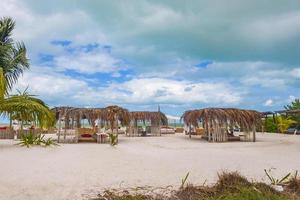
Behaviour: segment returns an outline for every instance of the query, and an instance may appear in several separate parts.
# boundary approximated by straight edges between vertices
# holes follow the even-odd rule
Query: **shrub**
[[[251,186],[251,183],[245,177],[241,175],[237,172],[222,172],[218,174],[218,180],[215,186],[218,191],[234,191],[239,187],[247,187]]]
[[[114,146],[117,145],[118,141],[118,134],[115,134],[111,133],[110,135],[109,133],[110,143],[113,147]]]
[[[36,141],[37,139],[31,131],[30,133],[26,135],[22,135],[21,138],[20,143],[18,143],[18,145],[23,146],[25,146],[29,148],[31,146],[36,144]]]
[[[21,146],[26,146],[28,148],[34,145],[43,146],[59,145],[54,141],[54,140],[50,138],[46,139],[44,139],[44,135],[39,135],[35,136],[31,131],[30,133],[25,135],[25,134],[21,136],[20,142],[17,144]]]

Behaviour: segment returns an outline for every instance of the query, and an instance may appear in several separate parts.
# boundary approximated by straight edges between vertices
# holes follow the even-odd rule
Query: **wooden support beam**
[[[256,142],[256,130],[255,126],[252,127],[253,137],[253,142]]]
[[[59,113],[59,117],[58,121],[59,125],[58,130],[58,142],[60,142],[61,128],[61,113]]]

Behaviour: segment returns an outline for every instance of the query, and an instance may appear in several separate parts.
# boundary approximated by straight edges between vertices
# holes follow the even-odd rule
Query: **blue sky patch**
[[[206,68],[208,65],[213,64],[213,61],[209,60],[205,60],[195,65],[197,67],[202,68]]]

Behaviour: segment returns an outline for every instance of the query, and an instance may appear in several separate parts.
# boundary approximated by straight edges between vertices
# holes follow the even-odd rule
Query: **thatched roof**
[[[168,121],[168,120],[165,114],[161,112],[156,112],[140,111],[136,111],[134,112],[130,112],[130,114],[131,120],[135,120],[150,121],[156,123],[161,123],[163,125],[167,125]]]
[[[57,121],[59,119],[59,115],[61,116],[65,116],[71,111],[78,108],[73,107],[65,106],[64,106],[60,106],[62,107],[55,107],[50,110],[55,113]]]
[[[182,118],[187,125],[192,125],[196,127],[198,126],[198,121],[201,119],[210,122],[212,122],[220,124],[238,124],[243,127],[249,129],[258,124],[261,122],[262,114],[259,112],[252,110],[247,110],[232,108],[204,108],[206,109],[202,109],[186,111],[183,115]]]
[[[128,110],[124,108],[114,105],[113,106],[109,106],[103,109],[102,118],[102,120],[109,122],[113,127],[114,122],[118,119],[121,123],[124,126],[128,125],[130,121],[130,114]]]
[[[61,117],[70,118],[76,119],[80,117],[82,119],[88,119],[91,124],[95,122],[95,120],[99,119],[103,121],[110,122],[108,123],[115,122],[117,118],[123,126],[129,125],[130,120],[137,120],[150,121],[156,123],[160,123],[167,126],[168,120],[165,114],[161,112],[152,112],[142,111],[130,112],[126,109],[115,105],[112,106],[109,106],[105,108],[80,108],[63,106],[61,107],[56,107],[52,109],[56,114],[58,120],[60,114]]]

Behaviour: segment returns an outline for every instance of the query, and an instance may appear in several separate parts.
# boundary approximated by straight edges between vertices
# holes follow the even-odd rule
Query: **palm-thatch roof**
[[[237,124],[244,128],[249,130],[260,123],[261,121],[262,115],[260,112],[253,110],[247,110],[232,108],[204,108],[206,109],[202,109],[186,111],[182,116],[182,118],[185,124],[190,125],[197,127],[198,125],[199,120],[205,120],[203,121],[213,122],[217,124]]]
[[[130,121],[130,114],[128,110],[124,108],[114,105],[113,106],[109,106],[103,109],[102,116],[102,120],[109,122],[112,129],[116,128],[116,124],[114,124],[118,121],[120,121],[122,126],[126,126],[129,125]]]
[[[80,124],[80,120],[83,119],[87,119],[89,123],[93,126],[95,126],[95,121],[102,118],[103,109],[101,108],[83,108],[71,107],[64,106],[60,107],[56,107],[52,109],[51,110],[56,113],[56,119],[58,120],[64,118],[66,125],[67,128],[69,128],[69,122],[71,118],[73,122],[75,119],[78,129],[81,125]]]
[[[63,106],[59,107],[55,107],[50,110],[55,113],[56,117],[57,121],[58,120],[60,116],[62,116],[60,117],[64,116],[69,112],[74,109],[75,109],[77,108],[66,106]]]
[[[116,121],[120,122],[122,126],[128,126],[131,120],[151,121],[151,123],[167,125],[168,120],[165,114],[161,112],[156,112],[140,111],[130,112],[126,109],[115,105],[111,106],[104,108],[81,108],[64,106],[60,107],[56,107],[51,110],[56,113],[56,120],[64,118],[66,124],[69,128],[69,120],[71,119],[76,121],[80,128],[80,119],[87,119],[91,125],[95,126],[95,121],[98,119],[104,122],[109,123],[111,127],[116,127]]]
[[[144,121],[151,121],[151,123],[166,125],[168,124],[168,120],[165,114],[161,112],[156,112],[140,111],[136,111],[134,112],[130,112],[130,116],[131,120],[135,120],[135,121],[139,120]]]

